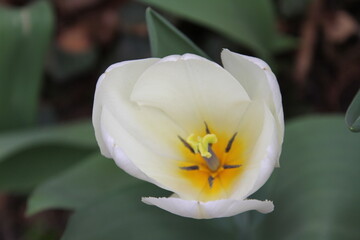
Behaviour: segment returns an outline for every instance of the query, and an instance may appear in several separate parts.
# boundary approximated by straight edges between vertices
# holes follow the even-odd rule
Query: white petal
[[[249,97],[237,80],[220,66],[203,58],[190,54],[186,54],[182,56],[171,56],[163,59],[146,70],[135,85],[131,97],[131,99],[143,106],[148,106],[160,109],[164,112],[189,134],[196,130],[204,132],[204,120],[210,127],[217,126],[234,128],[245,110],[249,101]]]
[[[110,67],[98,83],[94,102],[93,121],[96,137],[103,154],[108,157],[114,158],[118,166],[130,174],[139,178],[153,183],[165,189],[179,193],[183,197],[195,196],[194,189],[189,186],[189,182],[186,179],[180,178],[174,172],[179,172],[179,165],[175,162],[181,160],[181,158],[178,135],[186,136],[182,129],[178,126],[161,111],[157,109],[146,107],[140,107],[135,103],[130,101],[130,95],[135,83],[144,70],[159,60],[157,59],[145,59],[147,60],[131,61],[117,65],[114,67]]]
[[[199,190],[191,186],[191,182],[186,179],[179,176],[179,164],[178,160],[161,155],[149,148],[144,141],[139,140],[128,132],[117,120],[107,108],[103,107],[102,115],[101,119],[102,125],[103,136],[105,136],[107,150],[120,168],[134,176],[155,184],[160,187],[170,191],[178,193],[180,197],[188,199],[198,195]],[[109,136],[114,136],[114,138]]]
[[[278,131],[276,131],[276,123],[274,118],[267,106],[264,106],[263,124],[261,129],[261,133],[258,137],[255,146],[252,148],[250,157],[249,158],[249,163],[247,164],[245,172],[239,180],[239,184],[240,186],[242,181],[250,182],[249,181],[251,175],[256,180],[252,183],[250,191],[244,195],[244,192],[239,190],[234,192],[233,197],[237,198],[242,197],[246,197],[257,191],[269,178],[278,160],[281,150],[281,146],[278,141]]]
[[[273,203],[270,201],[248,200],[225,199],[214,201],[204,202],[200,202],[192,200],[185,200],[177,198],[172,197],[168,198],[160,198],[148,197],[146,198],[142,198],[142,201],[147,204],[156,206],[172,213],[180,216],[198,219],[206,219],[226,217],[237,215],[237,214],[251,210],[256,210],[262,213],[268,213],[273,211],[274,207]]]
[[[97,85],[94,103],[93,120],[96,138],[99,144],[102,154],[108,157],[111,157],[107,151],[102,139],[100,127],[102,124],[100,120],[104,106],[110,111],[112,116],[116,118],[117,124],[127,129],[127,131],[139,141],[141,141],[154,151],[164,156],[176,159],[180,154],[173,150],[179,150],[173,147],[179,143],[178,135],[185,135],[182,129],[178,126],[162,112],[156,109],[144,108],[140,108],[138,104],[130,101],[130,95],[133,89],[135,83],[146,69],[160,60],[158,59],[146,59],[142,60],[130,61],[109,67],[105,74],[105,77],[101,77]],[[118,137],[113,130],[117,127],[113,125],[113,129],[109,129],[109,133],[113,138],[116,143]]]
[[[244,170],[236,180],[232,188],[228,190],[228,198],[244,199],[257,190],[266,182],[276,165],[281,148],[277,140],[277,126],[272,114],[263,101],[254,101],[249,106],[243,117],[237,130],[239,139],[243,139],[243,146],[245,150],[243,157],[245,161],[242,167]]]
[[[101,119],[102,107],[105,101],[104,97],[105,98],[108,93],[104,90],[104,84],[109,85],[104,82],[108,82],[108,79],[104,79],[109,75],[105,73],[100,76],[100,77],[96,85],[96,90],[94,100],[93,112],[92,119],[95,132],[96,139],[100,148],[102,154],[107,157],[112,157],[108,151],[103,139],[101,128],[101,124],[100,119]],[[136,81],[138,77],[135,76],[141,74],[147,68],[159,60],[153,59],[144,59],[146,60],[132,61],[126,61],[114,64],[110,66],[107,70],[107,72],[111,72],[113,70],[123,70],[122,72],[123,76],[130,80],[132,79]],[[131,73],[126,73],[127,68],[126,65],[134,65],[134,62],[137,66],[137,69],[132,69]],[[119,79],[119,82],[125,85],[123,79]],[[124,88],[124,92],[129,91],[125,86]],[[134,76],[136,78],[130,78]]]
[[[102,132],[103,140],[107,149],[106,150],[109,154],[114,160],[117,165],[126,172],[131,175],[140,179],[150,182],[152,182],[158,185],[155,181],[147,176],[137,167],[134,164],[122,150],[115,142],[113,138],[110,135],[105,129],[104,127],[101,128]]]
[[[224,49],[221,55],[224,68],[232,74],[242,85],[246,90],[252,100],[256,100],[263,99],[268,105],[277,122],[279,134],[278,135],[278,142],[281,144],[283,140],[284,128],[284,121],[280,90],[275,76],[268,65],[263,61],[257,58],[247,56],[231,52],[231,51]]]

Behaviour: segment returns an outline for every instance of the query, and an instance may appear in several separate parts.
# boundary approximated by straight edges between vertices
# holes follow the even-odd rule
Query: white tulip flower
[[[200,219],[228,217],[250,210],[256,210],[262,213],[270,213],[274,208],[272,201],[246,199],[265,183],[278,163],[283,140],[284,124],[281,96],[276,78],[266,63],[259,59],[234,53],[226,49],[221,54],[224,68],[204,58],[191,54],[169,56],[162,59],[154,58],[122,62],[110,66],[99,79],[96,89],[93,113],[93,122],[97,141],[104,156],[114,159],[117,165],[132,176],[152,183],[175,194],[167,198],[144,197],[142,201],[181,216]]]

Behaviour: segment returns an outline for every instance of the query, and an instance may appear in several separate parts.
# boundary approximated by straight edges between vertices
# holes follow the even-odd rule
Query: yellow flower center
[[[180,146],[184,155],[185,161],[180,163],[179,170],[179,174],[190,182],[193,187],[197,188],[199,193],[198,200],[203,201],[208,201],[227,197],[236,179],[240,176],[243,171],[245,162],[244,159],[244,144],[240,137],[235,133],[230,134],[222,133],[211,133],[207,125],[206,126],[206,133],[202,136],[194,134],[190,134],[186,139],[186,140],[179,136],[179,138],[182,144]]]

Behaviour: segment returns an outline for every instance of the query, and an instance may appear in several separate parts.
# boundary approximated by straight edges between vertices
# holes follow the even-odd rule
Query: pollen
[[[201,153],[199,154],[203,157],[209,158],[213,155],[209,152],[209,145],[217,142],[217,138],[215,134],[207,134],[203,137],[197,136],[196,138],[195,134],[191,134],[186,140],[188,144],[192,147],[195,153]]]

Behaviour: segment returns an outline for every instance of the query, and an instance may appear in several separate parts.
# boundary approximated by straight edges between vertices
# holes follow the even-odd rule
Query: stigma
[[[220,162],[218,158],[212,149],[212,144],[217,143],[217,138],[215,134],[207,134],[203,137],[197,136],[194,135],[196,134],[190,134],[190,136],[186,139],[186,143],[190,146],[195,154],[200,154],[207,164],[208,168],[212,171],[216,171],[219,167],[220,166]]]

